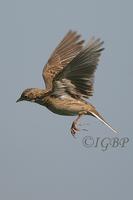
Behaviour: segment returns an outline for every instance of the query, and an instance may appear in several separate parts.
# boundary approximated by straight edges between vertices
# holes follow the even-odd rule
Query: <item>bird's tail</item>
[[[93,110],[88,112],[90,113],[95,117],[98,119],[107,126],[114,132],[117,133],[117,131],[112,128],[105,120],[96,110]]]

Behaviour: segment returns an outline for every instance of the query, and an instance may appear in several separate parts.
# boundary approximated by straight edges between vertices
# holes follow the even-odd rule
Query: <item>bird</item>
[[[89,41],[85,45],[85,42],[77,32],[71,30],[67,32],[67,33],[55,49],[51,55],[48,61],[44,66],[42,74],[45,85],[44,89],[35,88],[31,88],[25,89],[22,93],[20,97],[16,102],[25,101],[33,102],[41,105],[47,107],[51,111],[56,114],[66,116],[78,116],[72,123],[71,128],[71,135],[75,136],[79,130],[78,125],[79,120],[83,115],[87,115],[92,116],[96,118],[106,125],[113,131],[116,133],[117,131],[110,126],[96,109],[96,108],[86,100],[93,96],[94,88],[94,77],[101,53],[104,49],[103,46],[104,42],[99,38],[91,37]]]

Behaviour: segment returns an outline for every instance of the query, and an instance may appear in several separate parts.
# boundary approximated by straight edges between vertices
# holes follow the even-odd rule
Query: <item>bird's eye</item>
[[[27,99],[27,97],[28,96],[24,95],[24,99]]]

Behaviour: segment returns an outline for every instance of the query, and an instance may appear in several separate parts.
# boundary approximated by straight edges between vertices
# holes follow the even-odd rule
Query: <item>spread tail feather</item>
[[[107,126],[114,132],[117,133],[117,131],[112,128],[104,119],[96,110],[92,110],[94,111],[89,111],[89,113],[90,113],[95,117],[98,119]]]

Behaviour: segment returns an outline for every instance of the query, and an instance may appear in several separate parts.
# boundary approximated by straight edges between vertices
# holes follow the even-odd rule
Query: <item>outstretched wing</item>
[[[89,42],[73,60],[59,73],[55,76],[53,83],[53,95],[60,96],[61,96],[65,94],[70,95],[76,98],[88,98],[93,95],[93,90],[94,74],[96,67],[98,63],[101,52],[104,49],[102,48],[103,42],[99,40],[101,39],[96,39],[92,38]]]
[[[52,88],[52,83],[53,79],[69,62],[81,51],[82,47],[82,45],[84,41],[80,39],[80,35],[79,35],[75,32],[71,31],[70,30],[56,48],[48,61],[48,62],[44,67],[42,75],[46,85],[47,90],[51,90]]]

